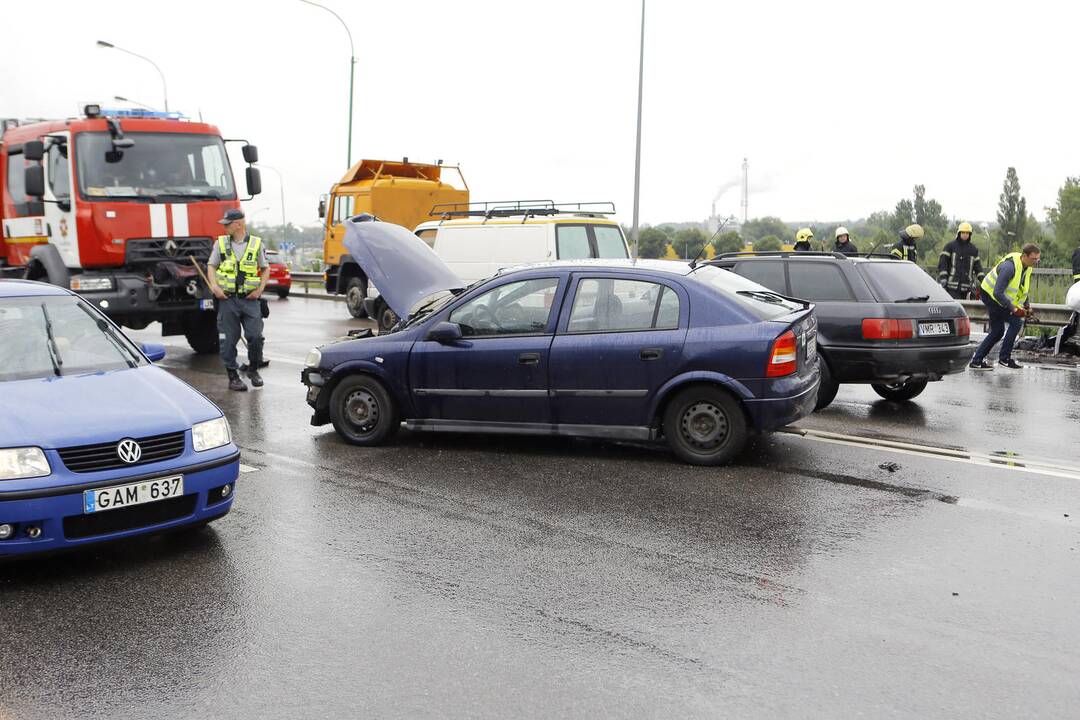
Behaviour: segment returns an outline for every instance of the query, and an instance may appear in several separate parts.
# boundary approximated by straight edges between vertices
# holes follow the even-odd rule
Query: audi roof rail
[[[843,259],[848,259],[850,257],[840,252],[818,251],[738,251],[723,253],[713,258],[716,260],[743,257],[829,257]]]

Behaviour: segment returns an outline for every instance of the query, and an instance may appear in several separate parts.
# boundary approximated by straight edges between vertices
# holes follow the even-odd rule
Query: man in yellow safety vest
[[[1028,242],[1021,251],[1008,254],[986,275],[981,284],[981,298],[987,310],[989,319],[989,332],[977,349],[968,368],[975,370],[985,370],[994,368],[984,360],[996,343],[1002,341],[998,365],[1015,370],[1022,367],[1011,358],[1013,346],[1022,324],[1023,319],[1031,314],[1028,296],[1032,268],[1040,261],[1041,253],[1037,245]]]
[[[220,343],[220,355],[228,374],[230,390],[246,391],[247,387],[239,375],[236,346],[243,331],[248,351],[248,375],[253,386],[260,388],[264,383],[258,371],[262,359],[263,337],[263,319],[259,300],[267,284],[270,272],[261,238],[247,234],[244,212],[230,208],[218,222],[224,226],[227,234],[217,237],[208,264],[211,291],[218,300],[217,321],[219,334],[224,336]]]

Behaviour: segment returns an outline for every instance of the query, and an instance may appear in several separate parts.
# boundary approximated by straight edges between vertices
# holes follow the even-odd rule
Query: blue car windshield
[[[71,296],[0,298],[0,382],[74,375],[123,369],[146,364],[146,360],[136,347],[81,299]]]
[[[757,317],[764,320],[783,316],[805,308],[802,304],[787,299],[764,287],[733,272],[708,265],[704,265],[697,268],[688,276],[717,291],[752,312]]]

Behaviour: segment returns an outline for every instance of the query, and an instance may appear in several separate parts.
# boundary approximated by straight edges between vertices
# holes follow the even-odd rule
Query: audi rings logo
[[[119,457],[124,463],[133,464],[139,461],[142,455],[142,448],[135,440],[129,439],[124,439],[117,445],[117,453]]]
[[[931,314],[941,314],[941,308],[938,306],[934,306],[930,305],[932,306],[928,306],[928,313]]]

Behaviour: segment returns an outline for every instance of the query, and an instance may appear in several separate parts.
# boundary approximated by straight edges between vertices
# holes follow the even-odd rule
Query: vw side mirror
[[[153,343],[144,343],[140,346],[142,351],[151,362],[157,362],[165,358],[166,352],[164,345]]]
[[[462,334],[460,324],[443,321],[436,324],[429,332],[427,336],[428,340],[444,344],[449,344],[462,340]]]

